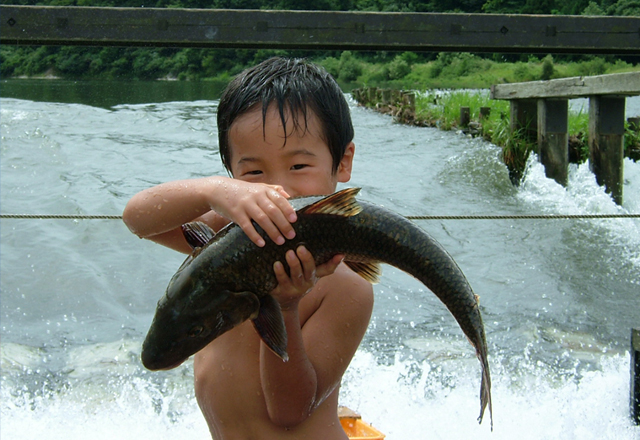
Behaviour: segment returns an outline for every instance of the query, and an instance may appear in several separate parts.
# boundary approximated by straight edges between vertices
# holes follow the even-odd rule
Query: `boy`
[[[252,225],[252,219],[279,245],[293,237],[296,214],[286,198],[298,196],[334,193],[338,182],[347,182],[350,178],[354,154],[353,133],[348,106],[337,84],[323,69],[302,60],[272,58],[242,73],[231,82],[223,94],[218,109],[219,146],[223,163],[234,178],[215,177],[169,182],[141,192],[129,201],[122,217],[133,233],[188,254],[191,249],[182,235],[179,225],[196,220],[203,221],[217,231],[231,221],[237,223],[257,246],[264,246],[264,241]],[[194,368],[196,396],[214,439],[347,439],[336,415],[340,381],[367,328],[373,305],[372,286],[341,263],[342,255],[316,268],[310,251],[301,246],[295,251],[288,251],[285,262],[276,262],[273,269],[279,284],[271,294],[281,305],[288,336],[288,362],[284,362],[267,348],[248,321],[217,338],[195,355]]]

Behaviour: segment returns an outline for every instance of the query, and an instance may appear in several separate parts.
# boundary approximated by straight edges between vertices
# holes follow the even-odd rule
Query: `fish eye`
[[[197,337],[201,335],[204,329],[203,326],[198,325],[193,327],[189,330],[188,335],[189,337],[193,338]]]

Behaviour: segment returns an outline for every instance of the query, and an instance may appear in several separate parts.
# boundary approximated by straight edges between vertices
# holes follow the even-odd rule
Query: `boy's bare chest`
[[[196,355],[195,364],[195,391],[201,406],[205,403],[206,409],[202,408],[208,422],[223,426],[235,425],[240,420],[246,417],[261,418],[266,414],[266,408],[263,396],[260,375],[260,340],[252,325],[249,321],[220,336]]]

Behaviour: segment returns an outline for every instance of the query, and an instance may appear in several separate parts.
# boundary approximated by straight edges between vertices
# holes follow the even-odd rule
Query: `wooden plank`
[[[587,97],[595,95],[608,95],[631,96],[640,95],[640,72],[630,72],[626,73],[581,77],[575,77],[543,81],[535,81],[520,83],[494,85],[491,89],[491,98],[501,100],[540,98],[570,98]]]
[[[164,9],[148,8],[59,7],[1,5],[0,10],[0,43],[27,45],[92,45],[224,47],[355,50],[474,51],[537,53],[603,53],[636,54],[640,52],[640,17],[604,17],[478,14],[400,13],[301,11]]]

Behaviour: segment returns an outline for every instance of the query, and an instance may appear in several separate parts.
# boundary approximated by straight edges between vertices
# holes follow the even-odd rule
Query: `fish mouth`
[[[165,367],[155,368],[154,371],[163,371],[170,370],[176,368],[181,365],[184,361],[179,361],[175,363]]]
[[[169,370],[177,367],[181,365],[186,359],[182,359],[175,361],[168,361],[149,354],[149,352],[143,350],[141,357],[142,363],[146,369],[153,371],[165,370]]]
[[[142,363],[145,368],[152,371],[165,370],[169,370],[177,367],[183,363],[187,358],[180,356],[176,356],[178,353],[172,353],[174,348],[173,346],[167,351],[158,350],[146,340],[145,341],[142,347],[141,358]]]

